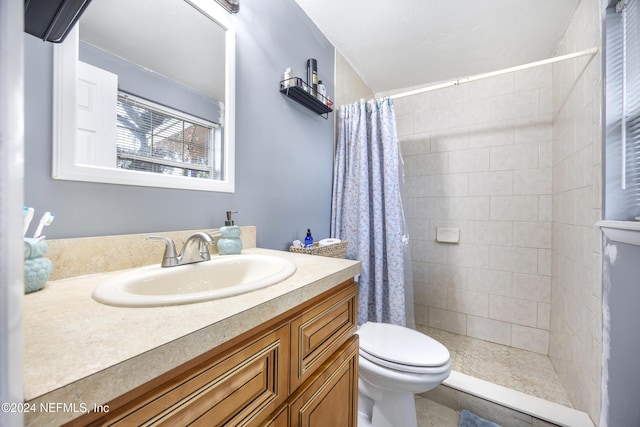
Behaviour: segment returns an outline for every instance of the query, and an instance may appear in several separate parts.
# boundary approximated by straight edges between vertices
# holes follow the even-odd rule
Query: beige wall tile
[[[452,311],[484,317],[488,317],[489,307],[489,296],[486,294],[467,291],[466,290],[450,288],[448,291],[447,304],[447,308]]]
[[[414,307],[415,322],[418,324],[428,325],[429,323],[429,308],[427,305],[423,305],[416,303],[415,302]]]
[[[452,128],[444,130],[434,131],[431,135],[431,152],[439,152],[461,150],[469,147],[469,135],[467,126],[462,128]]]
[[[538,329],[549,330],[550,326],[550,316],[551,304],[547,303],[538,302],[538,320],[537,327]]]
[[[513,241],[513,223],[509,221],[468,221],[468,243],[480,244],[510,246]]]
[[[455,266],[486,268],[489,266],[489,247],[485,245],[479,245],[468,243],[460,243],[460,244],[449,245],[449,263]]]
[[[530,195],[523,195],[521,196],[492,196],[490,202],[490,219],[495,220],[530,221],[538,221],[538,196]]]
[[[428,153],[430,150],[430,133],[418,134],[400,134],[400,131],[398,130],[400,141],[402,155],[406,158],[415,155],[424,153]]]
[[[531,248],[523,248],[496,246],[490,246],[490,252],[489,265],[491,269],[523,273],[534,274],[538,271],[538,253],[537,249]]]
[[[500,122],[494,121],[472,126],[469,127],[469,135],[468,144],[470,148],[488,147],[509,145],[514,143],[514,124],[512,119]]]
[[[449,154],[445,152],[441,153],[425,153],[412,156],[410,160],[405,160],[405,173],[410,173],[420,175],[432,175],[443,174],[449,172],[448,167],[448,160]]]
[[[466,315],[464,314],[447,310],[443,310],[435,308],[429,308],[429,321],[428,326],[463,335],[466,335]]]
[[[537,273],[538,275],[551,276],[552,274],[552,250],[538,249],[538,266]]]
[[[448,214],[449,200],[444,197],[419,197],[414,199],[413,210],[412,217],[423,219],[448,218]]]
[[[537,303],[538,302],[508,297],[489,295],[489,318],[520,325],[533,327],[537,326]]]
[[[492,110],[492,100],[479,100],[477,101],[471,101],[459,104],[453,105],[450,108],[450,122],[451,126],[469,126],[487,122],[491,118]]]
[[[513,324],[512,327],[512,331],[511,344],[513,347],[520,348],[542,354],[548,354],[549,332],[544,330],[517,325]]]
[[[512,272],[490,270],[486,269],[468,268],[467,290],[471,291],[493,295],[500,295],[507,296],[511,295]]]
[[[473,337],[505,345],[511,345],[511,323],[486,318],[469,315],[467,318],[467,335]]]
[[[541,168],[539,169],[532,169],[518,170],[514,171],[514,194],[551,194],[552,188],[552,177],[551,168]]]
[[[431,180],[431,191],[430,195],[443,197],[464,196],[468,195],[468,174],[463,173],[457,174],[434,175]]]
[[[483,196],[469,196],[467,197],[449,197],[449,203],[448,216],[452,219],[458,219],[463,220],[467,219],[474,220],[488,220],[490,216],[490,198]]]
[[[524,299],[547,303],[550,303],[551,285],[551,278],[547,276],[542,276],[527,274],[513,273],[513,280],[511,290],[511,296],[515,298]]]
[[[531,143],[515,144],[507,146],[493,147],[490,150],[490,165],[492,171],[499,170],[533,169],[538,167],[539,145],[537,141]]]
[[[553,200],[551,195],[538,195],[538,220],[543,221],[552,222],[552,204]]]
[[[552,231],[551,222],[533,221],[527,222],[513,222],[513,246],[533,248],[550,249],[552,241]]]
[[[447,288],[440,286],[434,286],[423,284],[419,284],[414,287],[414,298],[415,302],[424,306],[434,307],[443,309],[447,309]]]
[[[449,127],[449,111],[446,109],[431,109],[426,111],[419,111],[414,114],[414,133],[420,133],[429,132],[437,130],[445,129]]]
[[[432,241],[428,241],[415,239],[412,239],[412,253],[413,259],[425,262],[439,264],[445,264],[448,260],[448,249],[447,247]]]
[[[507,195],[513,194],[513,171],[499,171],[495,172],[485,172],[469,173],[469,196],[484,196]]]
[[[494,102],[493,119],[498,120],[514,119],[531,117],[540,114],[540,97],[539,88],[528,90],[522,90],[498,96],[494,98]]]
[[[430,267],[430,284],[436,286],[442,286],[452,288],[467,289],[467,268],[445,264],[432,264]]]
[[[489,148],[478,148],[476,149],[469,149],[449,152],[448,159],[449,159],[448,168],[449,172],[454,173],[468,172],[489,171]]]

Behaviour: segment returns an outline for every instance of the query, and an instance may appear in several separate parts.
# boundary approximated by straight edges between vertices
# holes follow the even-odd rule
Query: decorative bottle
[[[304,248],[309,248],[313,247],[313,245],[314,241],[310,231],[310,229],[308,229],[307,234],[305,238]]]

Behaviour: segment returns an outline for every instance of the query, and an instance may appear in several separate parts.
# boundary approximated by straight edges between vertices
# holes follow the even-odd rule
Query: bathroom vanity
[[[286,257],[297,264],[297,273],[280,283],[246,294],[214,301],[170,307],[136,308],[112,307],[94,302],[90,297],[93,287],[113,273],[50,282],[44,290],[25,296],[25,398],[34,410],[25,414],[25,425],[142,425],[217,425],[324,426],[328,425],[355,426],[357,418],[358,369],[357,308],[357,285],[352,278],[360,272],[359,262],[252,248],[244,252]],[[62,410],[46,411],[55,402]]]

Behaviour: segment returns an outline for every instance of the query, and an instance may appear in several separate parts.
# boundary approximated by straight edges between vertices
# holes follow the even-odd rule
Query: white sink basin
[[[168,268],[163,268],[158,265],[147,266],[128,271],[112,277],[99,284],[94,291],[92,297],[97,301],[108,305],[134,307],[163,306],[185,304],[213,300],[241,294],[273,285],[286,279],[295,273],[297,265],[286,259],[270,255],[242,254],[240,255],[215,256],[209,261]]]

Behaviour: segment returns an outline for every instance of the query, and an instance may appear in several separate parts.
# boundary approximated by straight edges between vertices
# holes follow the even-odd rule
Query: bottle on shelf
[[[317,65],[317,60],[313,58],[309,58],[307,61],[307,84],[308,90],[311,95],[315,97],[317,93],[318,80]]]

